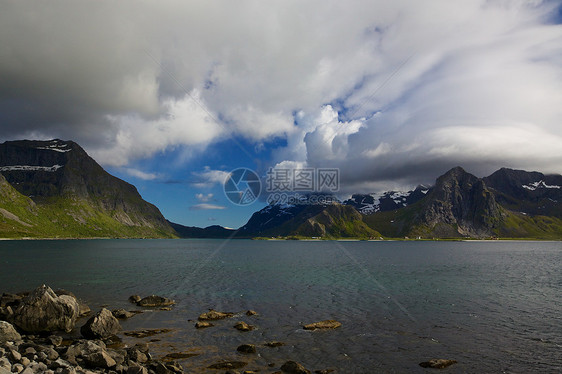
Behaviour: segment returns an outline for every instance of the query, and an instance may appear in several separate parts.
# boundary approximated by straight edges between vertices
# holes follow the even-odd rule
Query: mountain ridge
[[[433,186],[419,186],[409,192],[391,191],[380,194],[356,194],[341,203],[304,205],[269,205],[253,214],[245,225],[236,230],[215,225],[204,228],[185,226],[166,220],[157,207],[143,200],[135,186],[109,174],[75,142],[56,139],[48,141],[23,140],[0,143],[0,236],[8,237],[63,238],[116,237],[251,238],[255,237],[380,238],[519,238],[562,239],[562,175],[503,168],[486,177],[479,178],[458,167],[453,168],[437,178]]]
[[[393,238],[405,237],[410,238],[495,238],[499,237],[524,238],[562,239],[562,220],[556,215],[533,214],[512,210],[513,207],[505,203],[512,194],[500,183],[501,176],[480,178],[468,173],[461,167],[455,167],[438,177],[434,186],[418,186],[415,190],[404,193],[393,191],[375,195],[356,194],[340,205],[351,207],[359,213],[355,221],[367,226],[371,231],[361,230],[339,231],[314,229],[311,223],[306,231],[302,225],[311,217],[302,217],[305,211],[310,216],[332,215],[327,210],[339,204],[310,206],[280,206],[270,205],[255,213],[239,231],[248,236],[286,236],[345,237],[373,238],[381,236]],[[531,190],[533,186],[554,191],[546,197],[542,196],[539,201],[544,204],[545,198],[549,199],[550,207],[534,208],[530,201],[525,202],[529,212],[559,212],[559,203],[550,197],[554,193],[558,193],[562,184],[562,176],[554,175],[547,178],[541,173],[518,171],[527,174],[522,180],[514,182],[518,189]],[[510,174],[510,169],[503,168],[502,173]],[[489,187],[486,182],[488,178],[495,188]],[[346,219],[340,214],[334,221]]]

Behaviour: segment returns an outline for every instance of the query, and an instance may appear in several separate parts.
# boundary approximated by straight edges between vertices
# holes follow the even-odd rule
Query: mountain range
[[[237,230],[216,226],[204,228],[183,226],[166,220],[157,207],[143,200],[135,187],[109,174],[75,142],[56,139],[49,141],[8,141],[0,144],[0,237],[15,238],[27,237],[46,238],[96,237],[203,238],[244,238],[265,237],[302,238],[496,238],[525,238],[562,239],[562,176],[502,168],[486,178],[479,178],[456,166],[438,178],[433,186],[420,186],[409,192],[392,191],[376,194],[353,194],[350,199],[338,203],[307,205],[269,205],[253,214],[247,223]]]

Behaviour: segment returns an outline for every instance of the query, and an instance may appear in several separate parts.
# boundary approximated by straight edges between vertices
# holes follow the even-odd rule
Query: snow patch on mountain
[[[369,215],[384,210],[384,211],[396,209],[407,206],[415,202],[425,195],[426,195],[430,188],[422,185],[420,185],[415,190],[406,192],[402,191],[390,191],[382,193],[374,193],[362,195],[358,194],[352,196],[352,198],[344,202],[344,204],[353,205],[362,215]]]
[[[60,165],[56,164],[58,165],[48,166],[36,166],[22,165],[18,165],[4,166],[0,167],[0,172],[9,171],[39,171],[54,172],[63,167],[63,165]]]
[[[67,149],[68,145],[67,143],[62,143],[58,141],[55,140],[46,146],[36,147],[36,149],[45,150],[49,150],[64,153],[71,151],[73,149],[68,148]]]
[[[533,191],[534,191],[541,188],[554,189],[558,189],[562,188],[561,186],[553,185],[548,185],[542,180],[536,182],[530,183],[526,185],[522,185],[522,187],[528,190]]]

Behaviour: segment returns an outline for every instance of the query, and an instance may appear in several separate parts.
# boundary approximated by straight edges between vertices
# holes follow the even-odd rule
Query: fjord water
[[[43,283],[72,291],[95,311],[104,303],[110,308],[137,308],[126,301],[131,294],[157,294],[174,298],[178,304],[170,311],[147,311],[122,323],[125,330],[144,328],[172,328],[172,332],[155,336],[160,341],[150,343],[152,352],[161,355],[174,351],[188,351],[199,355],[179,361],[193,372],[213,372],[204,368],[222,359],[244,360],[250,363],[245,369],[272,372],[288,359],[300,362],[311,370],[334,369],[339,373],[397,373],[426,372],[417,363],[433,358],[451,358],[459,362],[446,370],[451,373],[493,372],[518,373],[562,371],[562,242],[421,242],[193,240],[69,240],[65,241],[0,241],[0,293],[29,290]],[[242,312],[254,308],[260,315],[249,317],[241,313],[230,319],[216,322],[213,328],[197,330],[193,326],[198,315],[210,308],[222,311]],[[336,330],[310,332],[302,329],[302,324],[335,318],[344,325]],[[247,356],[236,353],[236,346],[245,343],[257,344],[259,355]],[[256,330],[243,333],[231,327],[240,319],[256,326]],[[284,347],[265,348],[262,343],[273,340],[285,342]],[[137,339],[125,337],[125,342],[134,343]]]

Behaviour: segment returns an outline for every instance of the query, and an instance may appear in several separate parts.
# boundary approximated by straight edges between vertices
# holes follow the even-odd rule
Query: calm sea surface
[[[417,364],[432,358],[450,358],[459,361],[445,371],[449,373],[562,373],[562,242],[329,242],[222,240],[78,240],[73,241],[0,241],[0,293],[29,290],[43,284],[72,291],[95,311],[101,307],[139,309],[126,301],[131,294],[157,294],[174,298],[178,302],[172,311],[147,311],[121,323],[126,331],[144,328],[171,328],[172,332],[143,339],[125,338],[126,343],[156,339],[151,349],[157,356],[176,351],[197,353],[194,357],[180,361],[185,368],[196,373],[217,372],[204,368],[222,359],[249,361],[245,369],[268,373],[276,370],[288,359],[300,362],[311,370],[334,369],[336,373],[427,373]],[[210,309],[240,313],[233,318],[215,322],[216,327],[200,330],[193,328],[197,315]],[[302,329],[302,324],[334,318],[344,325],[337,330],[308,332]],[[236,352],[236,346],[245,343],[257,344],[259,355],[244,356]],[[243,333],[232,328],[240,319],[256,326],[254,331]],[[268,348],[261,345],[272,340],[285,342],[283,347]],[[249,309],[256,310],[260,315],[249,317],[242,313]]]

